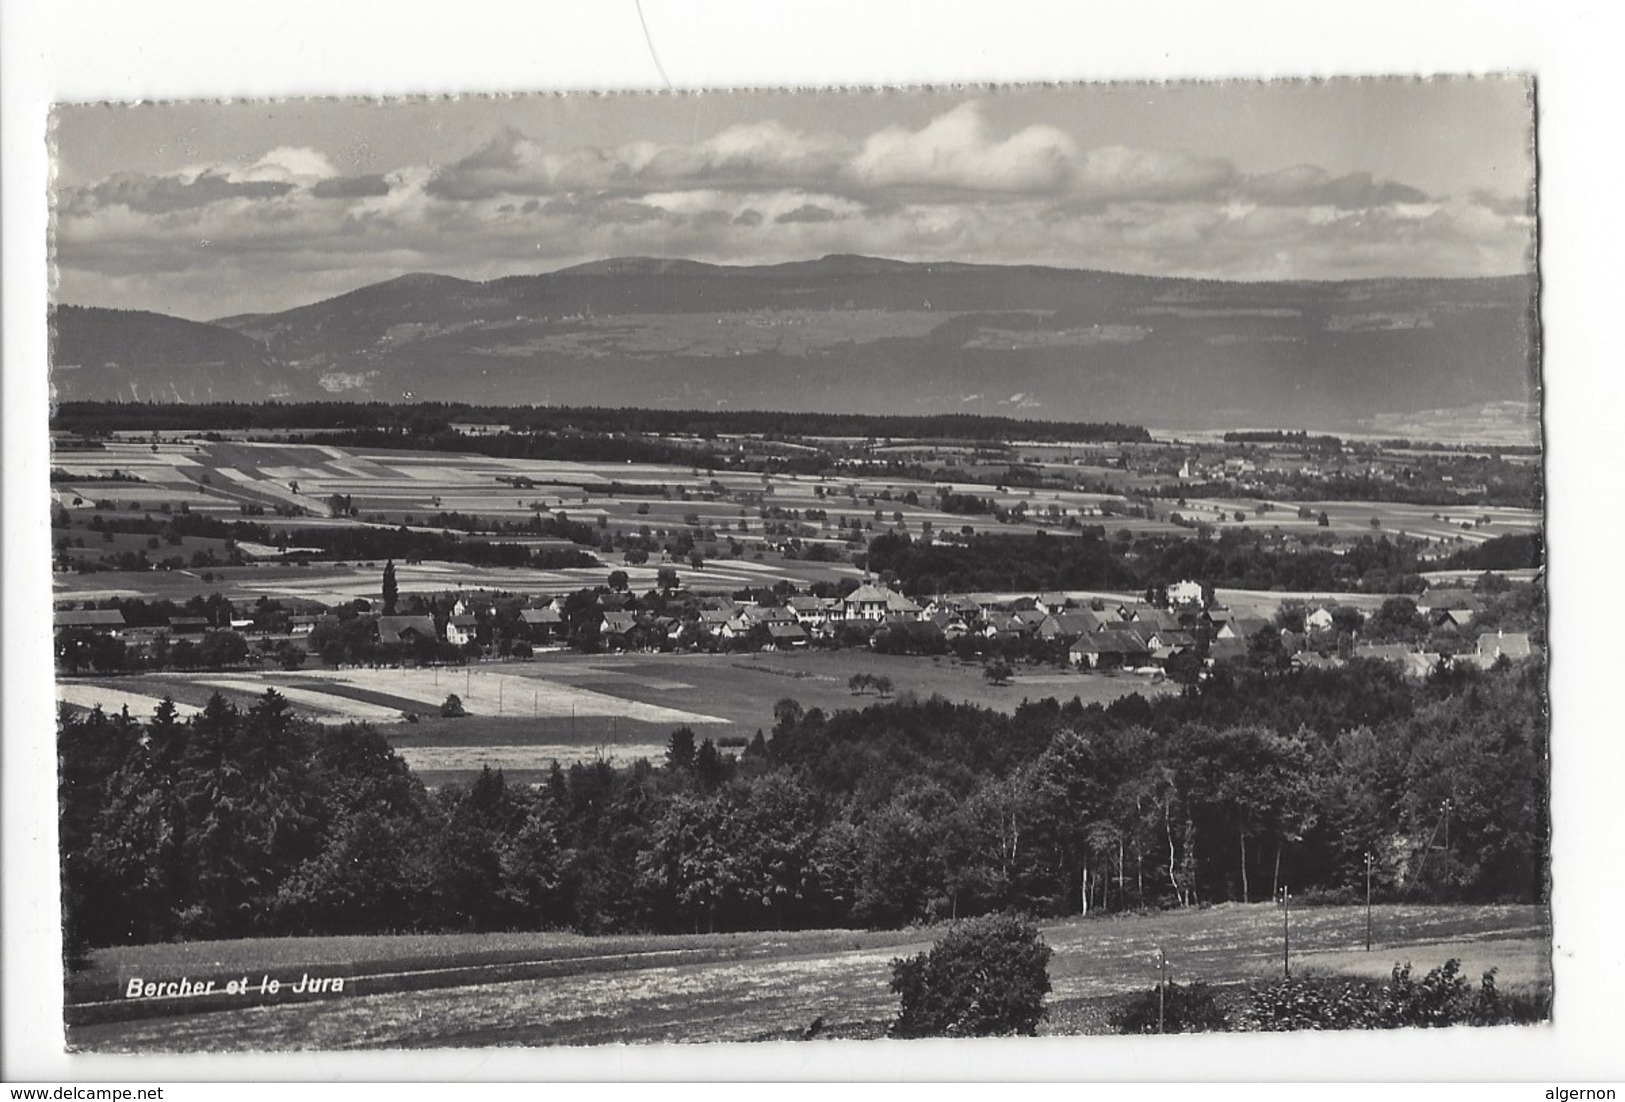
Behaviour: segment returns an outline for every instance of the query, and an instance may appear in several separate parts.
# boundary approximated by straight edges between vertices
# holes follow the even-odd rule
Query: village
[[[292,671],[307,663],[406,665],[495,660],[540,660],[565,649],[587,653],[784,651],[865,647],[884,654],[952,655],[1008,671],[1012,662],[1094,671],[1125,670],[1191,681],[1223,662],[1255,660],[1286,666],[1332,666],[1360,658],[1396,663],[1411,677],[1425,677],[1444,662],[1467,662],[1487,669],[1500,659],[1525,660],[1536,652],[1529,630],[1507,630],[1506,595],[1519,585],[1486,573],[1476,589],[1440,585],[1415,598],[1391,597],[1369,611],[1335,600],[1278,599],[1274,615],[1257,615],[1257,594],[1243,594],[1237,610],[1219,601],[1211,587],[1187,578],[1137,600],[1121,594],[1074,592],[945,594],[916,600],[875,579],[816,584],[803,592],[789,582],[730,594],[689,591],[671,566],[660,568],[657,587],[642,595],[631,592],[625,570],[609,572],[607,584],[549,597],[496,592],[390,593],[395,565],[385,563],[380,601],[357,599],[335,610],[265,599],[239,610],[223,599],[194,600],[173,617],[145,602],[112,608],[59,610],[56,616],[58,659],[63,673],[115,673],[127,669],[280,665]]]

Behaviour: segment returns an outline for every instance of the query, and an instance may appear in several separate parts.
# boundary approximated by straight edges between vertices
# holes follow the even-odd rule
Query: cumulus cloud
[[[325,155],[311,148],[282,146],[272,149],[246,168],[237,171],[235,175],[244,180],[307,183],[336,176],[337,171]]]
[[[886,126],[856,138],[805,131],[766,119],[686,141],[634,141],[615,146],[559,147],[504,128],[448,165],[408,164],[383,174],[344,176],[319,150],[280,146],[249,162],[188,166],[160,175],[121,173],[61,191],[57,204],[56,246],[65,300],[165,308],[168,294],[193,303],[186,316],[219,316],[203,299],[234,279],[263,290],[259,310],[295,305],[321,292],[415,269],[486,279],[624,254],[675,256],[722,262],[780,262],[840,251],[921,260],[969,260],[1224,278],[1333,278],[1390,274],[1471,275],[1521,270],[1530,262],[1533,218],[1528,199],[1501,195],[1432,196],[1406,183],[1301,164],[1249,175],[1225,158],[1115,145],[1084,149],[1058,126],[1034,125],[997,131],[978,102],[968,101],[916,127]]]
[[[1218,199],[1236,180],[1235,168],[1227,160],[1194,156],[1178,151],[1146,150],[1112,146],[1090,151],[1084,159],[1077,181],[1077,192],[1085,199],[1098,202],[1128,200],[1177,200],[1204,197]]]
[[[1002,140],[991,135],[980,104],[969,100],[915,131],[900,127],[887,127],[869,137],[849,168],[856,179],[871,187],[939,188],[996,192],[1049,192],[1063,190],[1073,178],[1081,156],[1074,139],[1052,126],[1032,125]]]

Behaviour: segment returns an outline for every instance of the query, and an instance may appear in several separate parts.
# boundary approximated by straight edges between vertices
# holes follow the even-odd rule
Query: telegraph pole
[[[1372,887],[1373,855],[1369,850],[1365,853],[1366,865],[1366,913],[1365,948],[1368,953],[1372,950]]]
[[[1159,969],[1158,1000],[1158,1034],[1165,1032],[1165,992],[1167,981],[1167,960],[1165,952],[1161,946],[1158,947]]]
[[[1291,979],[1290,950],[1290,892],[1284,885],[1282,891],[1283,923],[1283,958],[1284,978]]]

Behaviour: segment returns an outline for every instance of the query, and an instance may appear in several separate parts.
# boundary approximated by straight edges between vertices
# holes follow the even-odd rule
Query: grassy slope
[[[697,936],[587,938],[556,934],[294,939],[134,947],[99,951],[91,971],[73,980],[77,999],[104,997],[132,974],[157,979],[260,971],[295,979],[304,969],[321,976],[499,964],[484,973],[445,976],[455,986],[366,994],[363,980],[338,997],[180,1016],[69,1027],[71,1046],[100,1051],[406,1047],[760,1039],[798,1035],[815,1017],[824,1017],[832,1036],[878,1036],[896,1008],[888,987],[890,960],[928,947],[938,930],[886,932],[820,931]],[[1279,974],[1281,912],[1270,904],[1050,923],[1044,935],[1053,948],[1050,1033],[1081,1032],[1101,1028],[1100,999],[1152,985],[1156,948],[1167,951],[1174,980],[1234,984]],[[1451,956],[1465,957],[1469,972],[1501,964],[1504,985],[1549,983],[1549,925],[1544,907],[1383,906],[1376,910],[1376,950],[1363,952],[1364,910],[1355,906],[1306,909],[1293,915],[1293,943],[1299,967],[1379,975],[1405,961],[1424,971]]]

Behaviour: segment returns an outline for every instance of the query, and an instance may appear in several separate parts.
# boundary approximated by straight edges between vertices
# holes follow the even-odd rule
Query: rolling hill
[[[55,314],[57,387],[62,397],[178,397],[182,401],[314,396],[376,400],[470,400],[484,403],[997,414],[1064,420],[1117,420],[1192,428],[1255,425],[1354,431],[1385,418],[1513,403],[1535,414],[1539,391],[1534,278],[1272,283],[1226,283],[1032,267],[910,263],[863,257],[833,256],[771,266],[726,267],[679,260],[623,258],[481,283],[428,274],[408,275],[281,313],[221,318],[210,326],[152,315],[63,307]]]
[[[313,379],[289,370],[276,360],[261,342],[219,326],[189,321],[156,313],[64,305],[53,308],[50,315],[51,381],[55,401],[94,399],[171,402],[322,398],[323,392]]]

